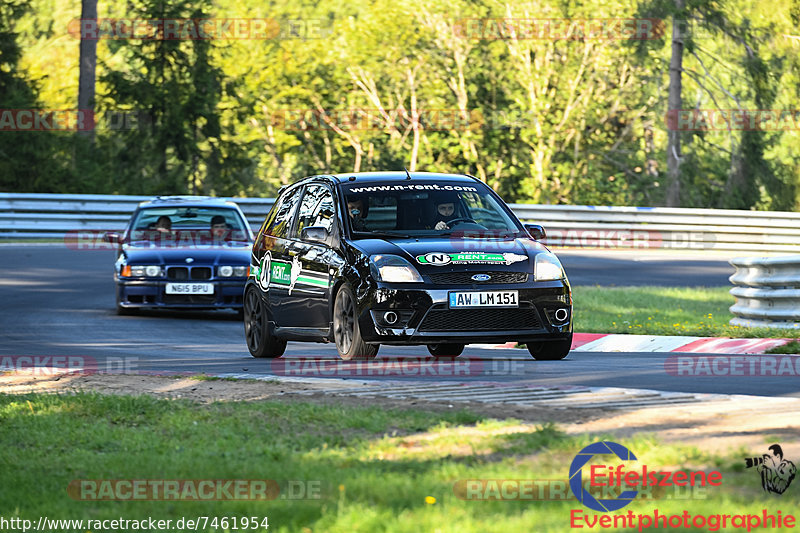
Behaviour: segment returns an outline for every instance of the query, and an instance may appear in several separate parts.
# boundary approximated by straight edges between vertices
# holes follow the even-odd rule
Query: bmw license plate
[[[214,289],[213,284],[209,283],[166,283],[166,294],[192,294],[209,295],[214,293]]]
[[[449,308],[498,307],[519,307],[518,291],[472,291],[468,292],[449,292]]]

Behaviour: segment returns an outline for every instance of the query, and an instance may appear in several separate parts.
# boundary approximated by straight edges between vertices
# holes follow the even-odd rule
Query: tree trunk
[[[80,44],[79,73],[78,112],[83,114],[84,127],[78,130],[83,135],[94,142],[94,131],[96,124],[94,113],[95,104],[96,55],[97,39],[81,39]],[[82,0],[81,20],[97,20],[97,0]]]
[[[678,19],[684,7],[684,0],[674,0],[678,13],[673,16],[672,51],[669,73],[668,111],[679,114],[682,107],[682,69],[683,39],[680,33],[680,25]],[[668,184],[666,194],[666,207],[676,207],[680,205],[680,175],[681,153],[681,133],[677,127],[678,123],[676,119],[668,130],[667,149],[667,178]]]
[[[410,91],[410,101],[412,120],[413,139],[409,167],[410,171],[416,171],[417,162],[420,140],[420,123],[417,109],[416,84],[413,70],[407,68],[407,74]]]

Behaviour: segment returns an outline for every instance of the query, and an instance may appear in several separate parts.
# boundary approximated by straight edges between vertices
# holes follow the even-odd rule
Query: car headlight
[[[158,265],[130,265],[130,277],[162,277],[162,267]]]
[[[535,258],[535,268],[534,272],[536,281],[549,281],[567,278],[560,262],[555,255],[548,253],[538,253]]]
[[[401,257],[393,255],[374,255],[370,257],[370,270],[374,278],[379,281],[398,283],[418,283],[423,281],[420,275],[414,267],[407,261]]]
[[[248,266],[241,266],[223,265],[218,267],[217,271],[218,277],[246,277],[248,272]]]

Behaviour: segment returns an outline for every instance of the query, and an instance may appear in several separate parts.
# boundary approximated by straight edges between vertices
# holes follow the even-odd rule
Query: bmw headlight
[[[133,277],[162,277],[162,267],[158,265],[130,265],[130,275]]]
[[[550,253],[538,253],[535,258],[535,268],[534,272],[536,281],[550,281],[563,279],[567,277],[560,262],[556,256]]]
[[[219,277],[246,277],[247,275],[248,267],[246,266],[220,265],[217,269],[217,273]]]
[[[419,283],[423,281],[420,275],[414,267],[407,261],[401,257],[393,255],[374,255],[370,257],[370,270],[374,278],[379,281],[394,283]]]

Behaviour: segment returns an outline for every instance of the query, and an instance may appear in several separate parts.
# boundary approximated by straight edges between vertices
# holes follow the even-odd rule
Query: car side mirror
[[[120,241],[120,236],[118,233],[112,232],[106,232],[103,238],[106,242],[114,244],[118,244]]]
[[[328,239],[329,233],[326,227],[320,226],[310,226],[302,228],[300,235],[301,240],[325,243]]]
[[[546,234],[545,230],[542,225],[534,224],[524,224],[525,228],[529,234],[533,239],[538,241],[546,238]]]

